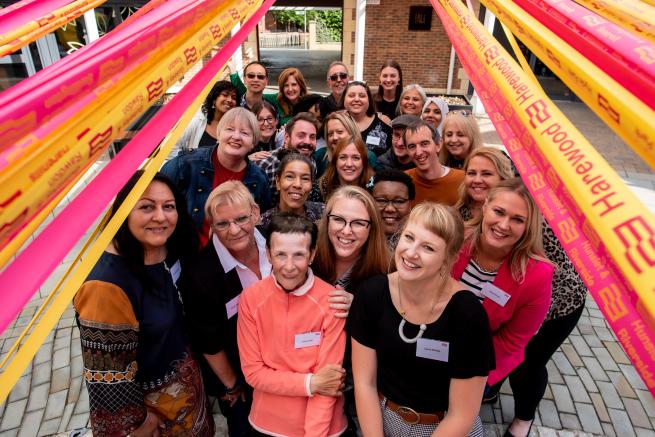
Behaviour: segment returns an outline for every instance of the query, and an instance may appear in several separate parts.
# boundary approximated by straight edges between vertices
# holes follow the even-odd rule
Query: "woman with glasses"
[[[294,213],[305,217],[312,222],[318,222],[323,214],[325,206],[323,202],[308,201],[309,195],[312,189],[314,177],[312,169],[312,163],[308,157],[295,152],[290,151],[289,153],[280,155],[281,161],[275,178],[277,190],[279,194],[279,204],[262,215],[261,224],[263,228],[267,227],[271,219],[272,215],[279,211],[285,211]]]
[[[387,272],[389,267],[389,254],[374,200],[363,188],[347,185],[336,190],[327,202],[326,211],[319,224],[319,232],[316,256],[313,264],[315,275],[344,291],[340,296],[335,294],[330,298],[334,305],[340,304],[347,315],[353,298],[352,292],[367,278]],[[343,366],[347,370],[345,397],[346,395],[346,411],[349,421],[349,431],[356,432],[356,426],[349,347],[347,347]]]
[[[190,269],[183,276],[185,309],[193,348],[202,358],[203,378],[207,393],[217,398],[222,414],[226,417],[230,436],[247,436],[251,428],[247,419],[252,401],[252,391],[245,383],[241,369],[236,335],[239,298],[243,289],[270,275],[271,266],[265,252],[265,239],[256,228],[260,215],[260,210],[246,186],[239,181],[227,181],[215,188],[210,194],[205,204],[205,215],[210,224],[211,239],[194,261]]]
[[[421,118],[426,121],[436,130],[442,135],[442,127],[444,119],[449,112],[448,104],[442,99],[438,97],[427,97],[421,113]]]
[[[362,81],[350,81],[346,87],[339,107],[348,111],[355,123],[367,148],[377,156],[381,155],[391,147],[391,140],[392,134],[391,127],[380,119],[377,113],[370,89],[366,83]]]
[[[469,111],[454,111],[448,113],[444,118],[441,124],[443,146],[440,152],[440,160],[443,164],[452,168],[461,169],[467,157],[475,150],[483,145],[478,124],[475,119]]]
[[[260,133],[260,140],[247,157],[253,161],[258,161],[270,156],[270,151],[274,150],[282,146],[282,142],[276,141],[277,128],[277,111],[273,105],[267,101],[264,100],[260,103],[255,104],[252,110],[257,119]]]
[[[413,181],[405,172],[395,169],[386,169],[378,172],[373,176],[372,181],[368,186],[377,206],[388,247],[393,251],[398,241],[400,234],[399,232],[411,210],[411,202],[415,197],[415,187]]]
[[[236,106],[237,96],[237,88],[228,81],[218,81],[212,88],[203,103],[200,112],[196,114],[172,150],[170,157],[174,157],[183,151],[188,151],[200,147],[207,147],[211,148],[215,146],[218,140],[218,124],[225,113]]]
[[[396,112],[396,115],[414,115],[420,117],[425,103],[427,100],[427,96],[423,88],[417,84],[410,84],[405,87],[401,93]]]
[[[293,116],[293,107],[299,102],[300,98],[307,94],[307,88],[304,77],[298,68],[291,67],[282,71],[278,78],[278,83],[279,91],[277,95],[277,104],[279,108],[280,123],[283,127]]]
[[[478,299],[450,275],[450,269],[456,259],[464,238],[463,222],[451,208],[430,201],[415,207],[410,214],[394,253],[395,273],[374,276],[358,287],[347,325],[352,338],[352,362],[357,410],[363,435],[397,437],[410,436],[483,436],[483,429],[478,414],[487,375],[495,365],[488,319]]]
[[[397,108],[403,88],[402,70],[399,64],[394,60],[388,58],[381,67],[379,73],[379,84],[375,99],[377,110],[391,119],[395,118]]]
[[[224,182],[231,180],[241,181],[247,186],[261,210],[267,210],[271,205],[268,180],[262,170],[247,159],[247,155],[259,141],[259,131],[257,119],[251,112],[244,108],[239,107],[231,109],[222,119],[218,126],[219,144],[213,148],[204,148],[195,150],[191,153],[181,155],[169,161],[163,166],[162,171],[174,180],[185,195],[191,215],[199,231],[200,238],[203,245],[207,243],[210,233],[210,224],[204,213],[204,205],[211,190]]]
[[[178,287],[180,275],[193,265],[192,259],[197,247],[197,237],[183,197],[169,178],[158,172],[140,197],[76,295],[74,303],[80,334],[85,379],[89,394],[90,418],[93,435],[149,437],[154,436],[214,436],[214,426],[203,387],[200,370],[189,349],[189,341],[183,317],[183,302]],[[144,173],[139,170],[118,194],[112,208],[113,216]]]
[[[553,275],[552,286],[552,301],[544,322],[526,347],[523,362],[509,374],[509,379],[515,401],[515,417],[507,431],[518,437],[527,436],[539,404],[545,392],[548,379],[546,364],[557,349],[569,335],[581,317],[587,292],[585,285],[548,223],[542,218],[542,243],[546,257],[558,266]],[[465,177],[460,189],[460,198],[456,206],[465,221],[482,216],[483,207],[490,191],[503,181],[513,178],[514,174],[511,162],[505,153],[499,149],[491,147],[480,147],[473,151],[466,160],[464,165]],[[487,402],[495,402],[502,380],[491,387],[485,397]]]
[[[368,161],[368,152],[360,136],[357,136],[341,140],[337,145],[334,151],[334,155],[324,175],[316,181],[311,198],[324,202],[327,201],[332,194],[338,187],[346,185],[353,185],[365,188],[374,172]]]

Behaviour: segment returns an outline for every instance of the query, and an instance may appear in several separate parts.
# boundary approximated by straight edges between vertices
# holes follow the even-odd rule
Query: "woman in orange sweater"
[[[343,409],[343,397],[338,395],[343,389],[344,372],[341,366],[344,354],[346,338],[343,318],[338,318],[330,308],[328,300],[332,286],[313,275],[310,265],[314,257],[317,237],[317,226],[305,218],[285,212],[274,214],[268,228],[267,251],[272,267],[272,275],[246,289],[241,296],[237,326],[237,336],[242,368],[246,380],[254,389],[253,400],[249,420],[254,429],[264,435],[287,436],[334,436],[342,434],[347,425]]]

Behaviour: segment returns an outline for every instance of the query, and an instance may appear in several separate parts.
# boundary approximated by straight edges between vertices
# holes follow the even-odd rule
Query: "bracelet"
[[[242,384],[241,383],[240,379],[237,378],[236,382],[235,382],[233,387],[225,387],[226,391],[226,394],[233,394],[236,392],[240,390]]]

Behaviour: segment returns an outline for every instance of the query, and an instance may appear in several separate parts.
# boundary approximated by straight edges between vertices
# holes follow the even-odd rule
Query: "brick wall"
[[[432,25],[430,31],[408,31],[410,6],[431,6],[429,0],[381,0],[379,5],[366,5],[366,22],[364,68],[364,77],[376,90],[380,66],[388,58],[395,59],[402,67],[404,84],[417,83],[425,88],[435,92],[444,92],[447,84],[451,45],[436,12],[432,11]],[[459,63],[456,61],[453,79],[453,93],[465,92],[468,85],[468,81]]]

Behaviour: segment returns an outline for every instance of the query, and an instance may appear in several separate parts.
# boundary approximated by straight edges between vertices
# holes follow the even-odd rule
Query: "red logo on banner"
[[[598,94],[598,103],[600,107],[604,109],[607,114],[617,123],[619,124],[621,123],[620,118],[620,114],[613,108],[608,100],[602,94]]]
[[[488,64],[498,56],[498,49],[496,46],[492,46],[487,49],[484,53],[485,58],[485,62]]]
[[[541,99],[534,102],[525,108],[525,113],[529,116],[530,120],[530,125],[535,128],[540,124],[544,122],[550,118],[550,114],[547,110],[547,104]]]
[[[21,195],[23,193],[19,190],[18,190],[7,199],[4,201],[0,203],[0,211],[5,208],[9,205]]]
[[[148,93],[148,100],[151,101],[163,95],[164,90],[163,89],[163,81],[161,77],[159,79],[148,84],[146,88]]]
[[[609,318],[610,322],[614,322],[628,314],[628,310],[622,300],[622,296],[620,291],[614,283],[600,290],[598,294],[602,302],[599,303],[603,310],[605,315]]]
[[[626,249],[624,255],[634,270],[638,273],[642,273],[642,267],[649,268],[655,266],[655,232],[643,217],[639,216],[630,219],[618,225],[613,229],[623,245]]]
[[[197,51],[195,47],[191,47],[193,48],[188,48],[184,50],[184,54],[185,56],[187,65],[190,65],[198,61],[197,55]]]
[[[543,177],[541,173],[536,173],[528,175],[528,183],[531,188],[535,191],[539,190],[545,187],[545,183]]]
[[[221,29],[219,25],[213,25],[209,27],[209,28],[214,39],[218,40],[221,39],[222,35],[223,35]]]
[[[232,19],[237,20],[241,19],[240,18],[240,15],[237,9],[233,8],[230,8],[228,11],[232,18]]]
[[[98,152],[109,146],[112,141],[111,135],[114,127],[110,127],[103,132],[96,134],[89,142],[89,156],[94,156]]]

